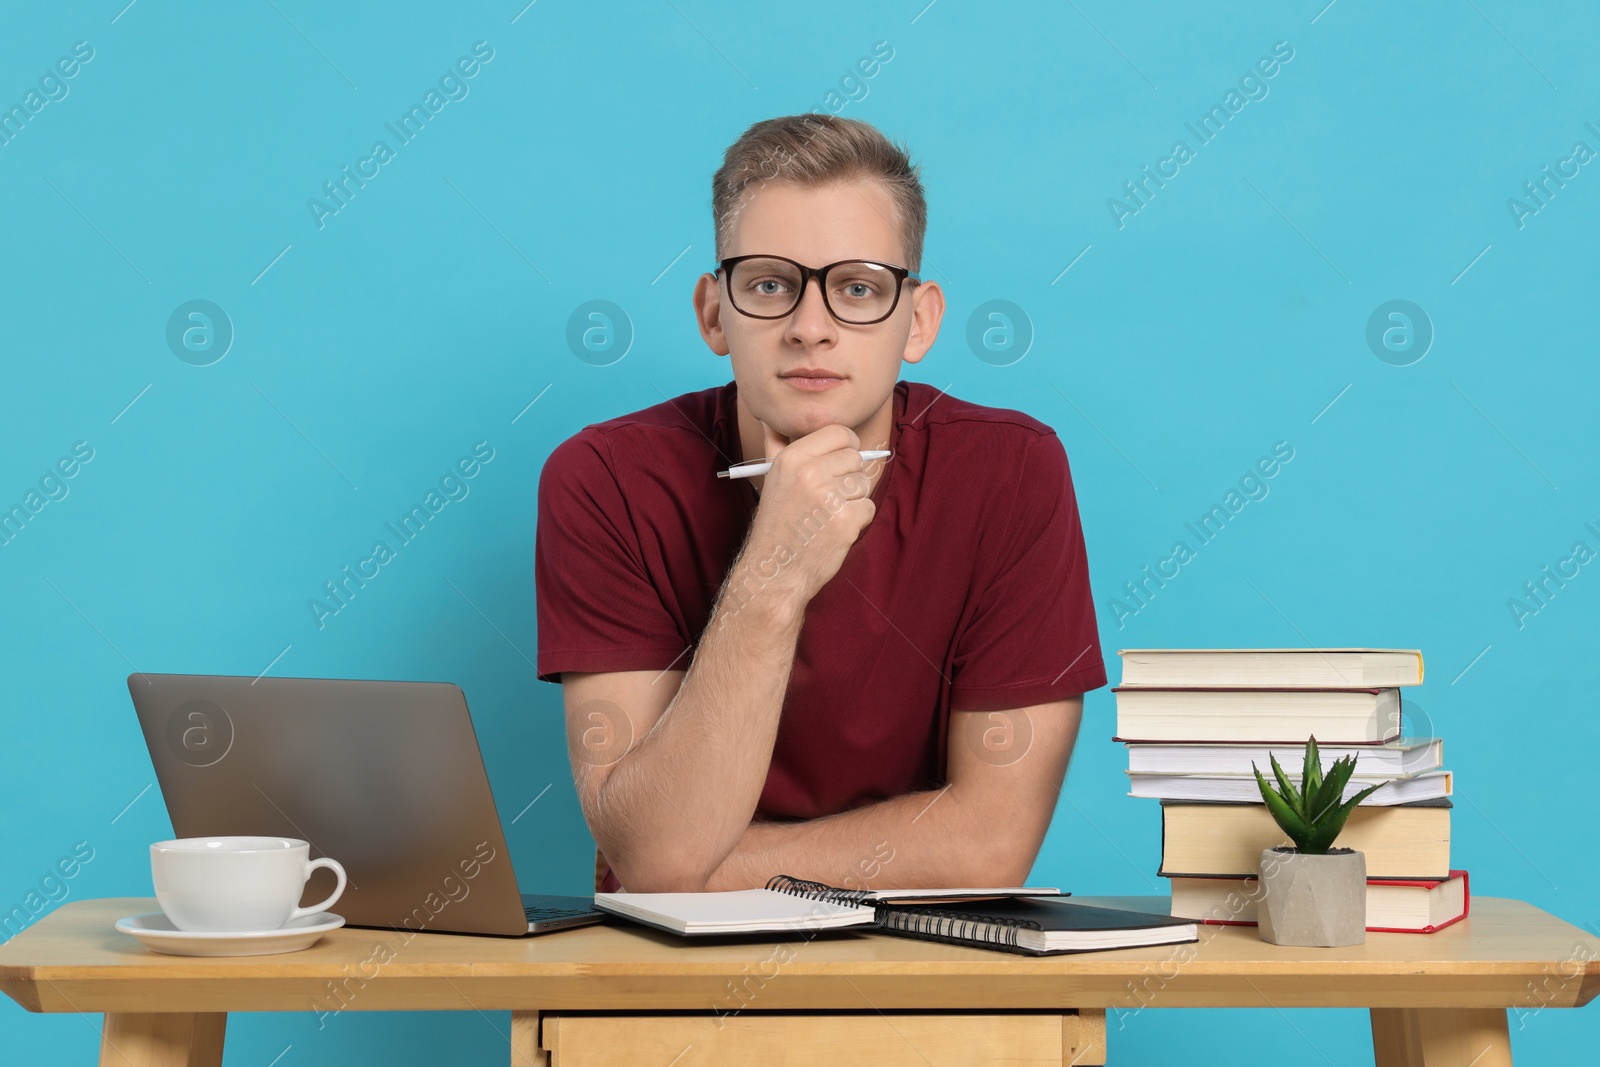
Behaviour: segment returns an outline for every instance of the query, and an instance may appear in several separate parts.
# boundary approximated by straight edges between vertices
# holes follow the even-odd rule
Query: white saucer
[[[186,956],[238,956],[283,953],[307,948],[328,932],[344,925],[344,918],[329,911],[294,920],[279,929],[259,931],[219,932],[184,931],[177,929],[162,912],[120,918],[114,925],[117,930],[135,937],[155,952]]]

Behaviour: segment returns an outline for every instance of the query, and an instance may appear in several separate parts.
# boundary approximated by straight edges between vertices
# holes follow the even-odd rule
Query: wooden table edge
[[[782,992],[769,995],[775,1006],[803,1008],[827,1001],[841,1008],[842,990],[862,986],[872,993],[893,983],[928,986],[955,974],[994,988],[990,993],[971,996],[966,1010],[1130,1009],[1150,1005],[1133,983],[1161,984],[1164,1005],[1310,1006],[1304,994],[1281,993],[1287,983],[1320,987],[1318,1004],[1331,1007],[1503,1008],[1588,1005],[1600,992],[1600,940],[1523,901],[1480,897],[1476,911],[1503,912],[1509,924],[1540,923],[1545,942],[1559,944],[1569,933],[1576,940],[1565,958],[1399,960],[1325,959],[1314,955],[1284,960],[1182,958],[1183,945],[1152,949],[1033,958],[968,948],[960,959],[798,959],[783,966]],[[448,987],[457,995],[442,998],[465,1007],[516,1008],[525,996],[544,1007],[610,1004],[630,987],[663,1011],[672,998],[669,987],[694,988],[698,997],[715,984],[741,976],[741,958],[581,960],[567,959],[405,961],[403,954],[365,982],[361,1008],[397,1011]],[[252,987],[232,1010],[295,1010],[328,981],[349,980],[353,967],[345,958],[278,962],[269,956],[67,964],[0,962],[0,990],[29,1012],[125,1011],[134,985],[213,983],[201,997],[181,1002],[191,1010],[225,1010],[215,982]],[[109,910],[153,904],[148,898],[99,898],[65,904],[0,947],[0,960],[27,955],[33,935],[66,939],[85,908]],[[943,990],[933,1001],[945,1008],[961,998]],[[1425,987],[1412,997],[1403,996],[1406,986],[1425,977]],[[1437,935],[1380,935],[1405,939],[1447,937],[1449,930]]]

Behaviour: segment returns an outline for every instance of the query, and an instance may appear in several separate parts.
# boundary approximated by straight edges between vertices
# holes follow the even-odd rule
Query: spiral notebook
[[[1198,925],[1190,919],[1074,903],[1052,890],[1000,889],[904,891],[850,890],[781,875],[770,880],[764,889],[701,893],[598,893],[595,907],[639,923],[687,936],[798,932],[856,928],[913,938],[1039,955],[1198,941]]]

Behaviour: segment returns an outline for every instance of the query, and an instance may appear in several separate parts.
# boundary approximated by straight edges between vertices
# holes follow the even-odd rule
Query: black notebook
[[[596,906],[628,919],[683,935],[794,932],[857,928],[900,936],[1036,955],[1044,955],[1198,941],[1198,926],[1192,919],[1079,904],[1057,895],[993,896],[1006,890],[928,891],[909,898],[891,891],[849,890],[787,876],[776,876],[761,890],[691,894],[597,893]]]

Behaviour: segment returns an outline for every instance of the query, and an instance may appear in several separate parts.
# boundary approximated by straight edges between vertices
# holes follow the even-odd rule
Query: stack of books
[[[1316,737],[1324,770],[1344,755],[1357,757],[1346,798],[1375,783],[1382,785],[1359,804],[1334,845],[1363,851],[1368,871],[1367,926],[1371,931],[1432,932],[1465,917],[1470,903],[1467,874],[1450,866],[1451,773],[1444,769],[1440,738],[1405,736],[1400,688],[1422,684],[1420,651],[1380,649],[1122,649],[1123,677],[1115,693],[1118,739],[1128,747],[1130,796],[1160,799],[1163,823],[1161,874],[1172,882],[1172,914],[1215,924],[1254,924],[1260,895],[1257,879],[1261,851],[1290,843],[1262,802],[1252,763],[1272,782],[1271,756],[1298,785],[1307,738]]]

